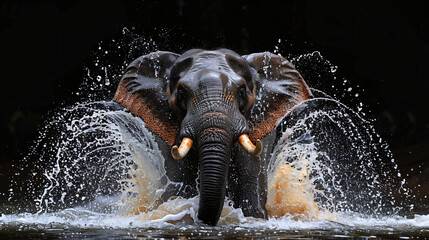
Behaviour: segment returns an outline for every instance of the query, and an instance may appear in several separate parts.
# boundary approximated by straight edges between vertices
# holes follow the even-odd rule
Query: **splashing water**
[[[269,216],[268,220],[245,217],[241,209],[233,207],[231,201],[226,201],[217,227],[211,228],[201,225],[196,216],[198,209],[198,196],[188,199],[178,197],[162,202],[161,196],[170,184],[180,185],[180,183],[171,182],[165,174],[163,157],[154,136],[145,128],[145,123],[113,102],[97,101],[77,104],[57,111],[44,128],[34,149],[23,162],[32,171],[20,173],[26,181],[14,180],[11,189],[25,189],[25,202],[21,195],[12,193],[10,201],[15,203],[4,211],[0,218],[2,229],[16,229],[22,231],[33,231],[37,229],[71,229],[77,233],[85,229],[147,229],[143,236],[168,234],[190,236],[222,236],[225,231],[232,236],[260,236],[290,234],[284,231],[296,231],[303,236],[323,235],[316,229],[324,229],[332,236],[368,236],[407,231],[423,236],[429,236],[429,215],[414,215],[411,195],[406,189],[387,146],[376,133],[371,125],[357,113],[321,92],[313,90],[317,97],[299,106],[278,128],[281,132],[268,166],[267,201],[266,208]],[[162,233],[153,233],[153,228],[162,228]],[[305,235],[301,230],[314,230]],[[299,64],[300,58],[292,60]],[[112,86],[111,80],[104,83]],[[141,233],[133,233],[139,237]]]
[[[165,175],[162,156],[152,134],[144,128],[144,122],[110,102],[93,102],[74,106],[61,113],[69,121],[55,121],[46,129],[63,129],[50,149],[54,150],[55,161],[44,166],[40,174],[44,177],[45,184],[33,184],[31,192],[38,193],[36,186],[43,186],[40,196],[35,199],[39,214],[21,214],[3,215],[0,220],[10,225],[22,223],[29,224],[49,224],[56,221],[62,227],[71,225],[75,227],[112,227],[127,228],[131,227],[178,226],[189,228],[197,222],[198,196],[190,199],[176,198],[162,203],[161,196],[167,185],[171,183]],[[429,227],[427,216],[417,216],[413,219],[407,219],[398,215],[386,215],[382,208],[390,199],[376,193],[382,185],[375,173],[368,171],[365,175],[364,190],[359,191],[358,181],[352,186],[343,186],[343,181],[332,164],[337,161],[328,158],[329,153],[321,151],[318,146],[320,137],[312,127],[327,117],[336,123],[342,122],[334,119],[336,115],[343,115],[350,120],[344,109],[332,112],[325,110],[312,111],[304,118],[298,117],[296,122],[290,120],[279,140],[269,164],[267,210],[270,216],[270,220],[256,219],[244,216],[241,209],[234,209],[227,199],[218,225],[225,226],[233,226],[245,228],[302,229],[325,226],[338,227],[339,223],[347,225],[366,225],[365,218],[374,226],[381,226],[400,223],[404,225]],[[366,212],[358,211],[363,209],[361,205],[375,207]],[[362,199],[366,197],[367,201],[352,202],[352,198]]]
[[[266,206],[269,216],[278,218],[287,215],[289,215],[295,219],[312,220],[316,220],[321,217],[321,213],[315,199],[315,193],[317,192],[309,176],[309,169],[312,169],[312,165],[317,162],[314,148],[314,144],[301,146],[290,146],[293,144],[279,144],[276,150],[280,152],[277,157],[272,160],[271,168],[268,175],[268,196]],[[286,138],[290,136],[292,129],[288,129],[283,135],[280,142],[285,142]],[[295,158],[292,162],[285,161],[291,158]]]

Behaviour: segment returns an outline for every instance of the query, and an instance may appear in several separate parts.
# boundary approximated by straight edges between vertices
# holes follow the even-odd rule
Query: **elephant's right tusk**
[[[180,147],[177,147],[176,145],[172,147],[171,152],[172,155],[174,159],[179,160],[183,159],[187,154],[191,148],[193,143],[192,139],[185,137],[184,137],[181,142]]]
[[[239,138],[239,143],[241,144],[245,151],[254,156],[258,156],[262,151],[262,144],[261,140],[257,139],[256,144],[256,146],[252,143],[247,134],[242,134]]]

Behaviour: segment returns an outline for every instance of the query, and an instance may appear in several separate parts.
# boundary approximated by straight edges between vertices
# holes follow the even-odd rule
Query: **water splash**
[[[18,213],[0,216],[0,220],[7,229],[17,227],[23,231],[30,231],[35,228],[40,229],[149,229],[158,228],[176,233],[183,231],[186,236],[217,235],[221,232],[233,232],[240,235],[253,234],[277,234],[283,231],[314,229],[325,229],[334,233],[344,231],[350,232],[362,229],[374,232],[388,228],[392,231],[429,228],[428,215],[414,215],[409,219],[396,213],[387,214],[381,210],[383,195],[372,195],[383,184],[377,175],[364,175],[367,179],[361,186],[357,180],[352,187],[342,185],[344,181],[338,174],[339,169],[335,159],[329,159],[330,153],[321,151],[320,146],[328,142],[321,142],[318,134],[323,132],[317,124],[326,118],[335,123],[341,122],[335,116],[340,115],[346,119],[350,118],[346,110],[328,111],[328,107],[315,111],[308,110],[318,101],[314,101],[290,118],[280,138],[270,161],[268,188],[269,202],[273,203],[267,209],[272,217],[267,220],[245,217],[242,211],[233,207],[230,201],[226,200],[219,222],[219,227],[202,231],[196,216],[198,208],[198,196],[190,199],[177,198],[162,202],[160,196],[169,182],[165,175],[162,158],[153,135],[144,128],[144,123],[139,119],[107,102],[79,104],[64,111],[69,121],[52,121],[64,128],[58,138],[54,138],[60,145],[52,144],[54,161],[44,167],[44,175],[50,184],[42,184],[43,193],[37,197],[42,214]],[[367,203],[377,207],[364,212]],[[82,147],[88,151],[75,153],[76,147]],[[361,199],[366,196],[370,201],[353,201],[353,198]],[[85,199],[81,198],[83,191],[87,194]],[[60,129],[50,124],[49,129]],[[372,210],[379,211],[377,215],[371,214]],[[82,141],[89,138],[91,142]],[[84,190],[89,187],[92,191]]]
[[[163,219],[169,215],[180,215],[182,218],[170,218],[176,220],[189,218],[196,222],[195,214],[197,207],[195,199],[187,200],[178,198],[162,203],[161,196],[170,182],[165,174],[163,157],[153,136],[144,126],[144,122],[129,113],[113,102],[93,102],[74,106],[63,111],[57,121],[52,121],[47,129],[59,132],[50,148],[44,150],[54,161],[35,172],[35,176],[42,174],[44,184],[33,185],[31,192],[42,192],[35,200],[39,213],[75,206],[82,206],[95,211],[142,215],[141,219]],[[368,214],[389,214],[398,212],[394,198],[384,194],[380,189],[398,182],[392,169],[383,166],[381,176],[374,168],[374,155],[380,157],[377,149],[373,149],[372,142],[366,142],[368,137],[358,126],[362,127],[366,122],[362,119],[336,101],[327,99],[314,99],[298,107],[295,115],[291,114],[289,119],[279,126],[283,131],[270,161],[268,177],[268,194],[267,211],[271,217],[280,217],[289,215],[296,219],[307,220],[321,219],[321,213],[330,213],[353,211]],[[231,221],[240,221],[241,209],[234,209],[226,202],[225,212],[234,212],[236,219]],[[341,144],[342,155],[332,151],[338,148],[337,143]],[[357,169],[359,173],[347,175],[341,174]],[[323,104],[324,109],[314,110],[319,104]],[[369,147],[373,154],[366,154]],[[385,179],[394,181],[386,184]],[[353,182],[353,187],[346,183]],[[344,154],[349,156],[345,159]]]
[[[313,136],[314,146],[310,151],[306,150],[300,153],[308,154],[315,149],[316,159],[312,161],[310,176],[317,189],[324,191],[316,193],[316,198],[325,203],[330,202],[334,204],[323,204],[331,211],[354,211],[372,215],[395,214],[401,211],[410,211],[408,205],[411,196],[408,190],[402,187],[404,182],[401,178],[387,145],[376,133],[372,125],[358,114],[336,100],[323,98],[315,98],[298,107],[282,125],[281,127],[285,132],[292,131],[289,142],[294,142],[301,136],[307,134]],[[288,144],[286,141],[280,144]]]
[[[318,192],[323,195],[323,193],[314,187],[315,178],[310,179],[310,171],[315,171],[319,170],[317,158],[317,153],[313,143],[309,144],[300,144],[296,142],[287,141],[294,129],[288,129],[283,133],[278,145],[274,151],[273,157],[270,162],[268,172],[268,193],[267,202],[265,207],[270,217],[274,217],[278,218],[287,215],[295,219],[310,220],[316,220],[320,218],[321,213],[318,205],[315,201],[315,194]]]

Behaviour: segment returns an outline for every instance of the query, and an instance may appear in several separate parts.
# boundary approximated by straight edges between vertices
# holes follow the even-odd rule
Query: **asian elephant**
[[[282,57],[268,52],[241,56],[233,51],[226,49],[211,51],[196,49],[180,54],[162,51],[155,52],[139,57],[127,67],[117,89],[114,100],[144,121],[147,129],[154,133],[165,158],[166,174],[171,181],[181,183],[168,187],[162,198],[167,199],[172,196],[192,197],[200,194],[198,217],[205,224],[216,225],[219,219],[226,196],[233,201],[235,207],[241,207],[246,216],[266,218],[265,208],[267,184],[266,180],[267,164],[275,145],[276,133],[276,124],[280,121],[298,104],[308,99],[312,98],[312,94],[300,74],[289,61]]]

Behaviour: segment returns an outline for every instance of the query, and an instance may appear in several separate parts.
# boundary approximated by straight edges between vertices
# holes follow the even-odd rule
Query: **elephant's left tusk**
[[[172,147],[171,152],[172,155],[174,159],[179,160],[183,159],[187,154],[191,148],[193,143],[192,139],[185,137],[184,137],[181,142],[180,147],[174,146]]]
[[[245,151],[254,156],[258,156],[262,151],[262,144],[261,140],[257,139],[256,144],[256,146],[252,143],[247,134],[242,134],[239,138],[239,143],[241,144]]]

